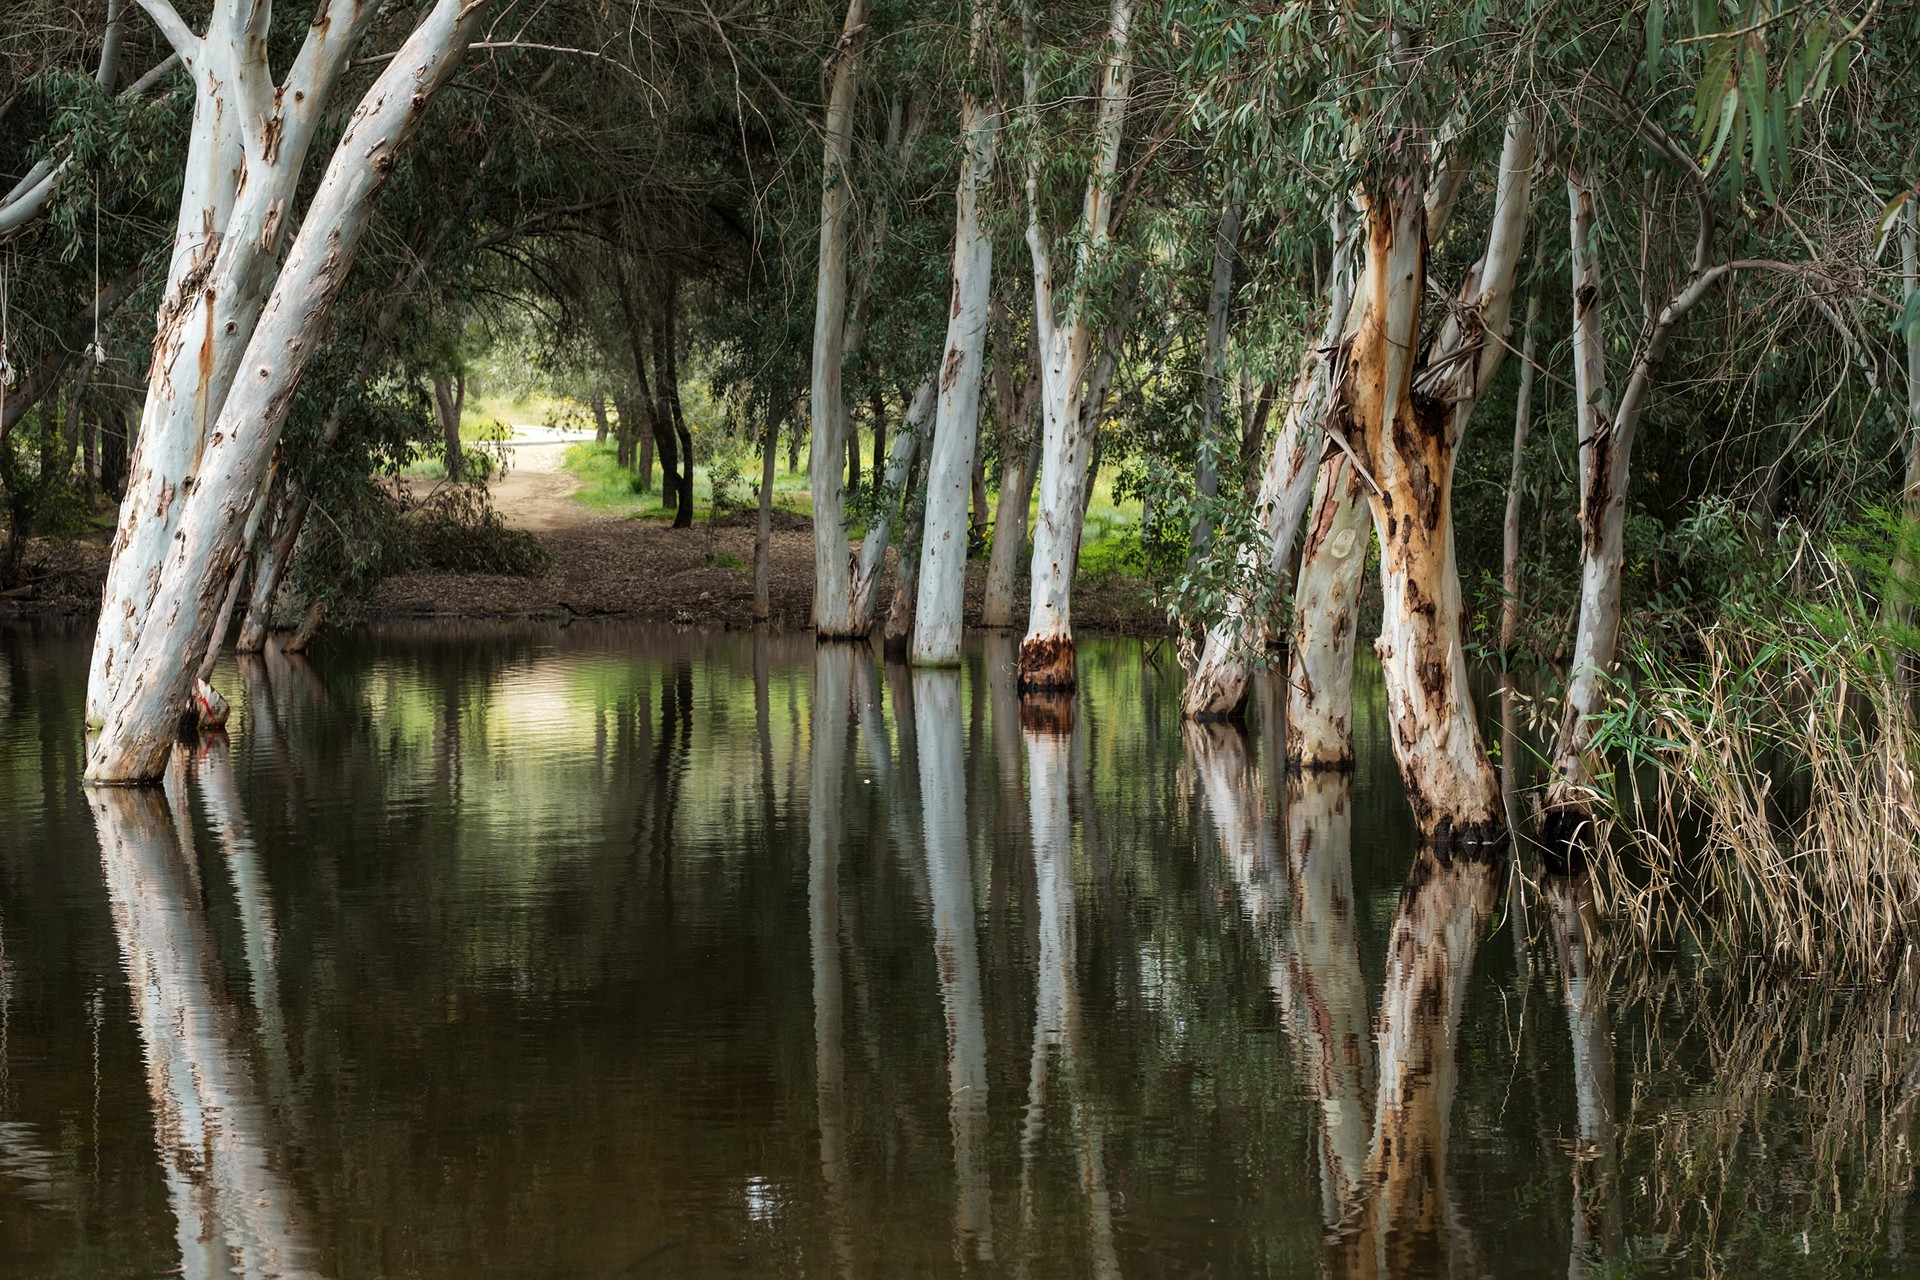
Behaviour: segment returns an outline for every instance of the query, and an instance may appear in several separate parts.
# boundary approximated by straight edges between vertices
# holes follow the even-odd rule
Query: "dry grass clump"
[[[1912,693],[1896,670],[1908,628],[1887,625],[1851,567],[1832,557],[1809,556],[1821,579],[1770,606],[1730,615],[1701,633],[1691,656],[1676,658],[1645,652],[1602,736],[1625,756],[1617,781],[1613,846],[1600,864],[1611,898],[1648,938],[1694,937],[1732,954],[1752,956],[1805,973],[1885,974],[1907,954],[1920,926],[1920,802],[1914,774],[1920,751]]]

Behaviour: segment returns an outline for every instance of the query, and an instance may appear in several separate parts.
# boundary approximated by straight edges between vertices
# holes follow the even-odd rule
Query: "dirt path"
[[[516,426],[510,443],[511,457],[506,475],[490,483],[489,490],[495,508],[508,525],[537,533],[565,529],[607,519],[588,511],[573,499],[583,482],[563,467],[565,453],[573,444],[593,439],[585,432],[563,432],[540,426]]]

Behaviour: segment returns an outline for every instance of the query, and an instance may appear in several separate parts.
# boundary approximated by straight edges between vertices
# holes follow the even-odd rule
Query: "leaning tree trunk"
[[[1711,264],[1714,225],[1706,197],[1698,198],[1700,225],[1687,278],[1652,321],[1638,349],[1618,407],[1610,407],[1607,393],[1600,284],[1594,240],[1595,195],[1581,167],[1570,164],[1567,178],[1571,217],[1575,357],[1582,549],[1581,605],[1562,718],[1553,753],[1553,776],[1548,783],[1542,836],[1550,848],[1564,851],[1571,842],[1585,838],[1592,821],[1593,776],[1588,756],[1596,717],[1603,709],[1621,621],[1621,577],[1632,443],[1656,372],[1677,324],[1737,263]]]
[[[1358,622],[1358,603],[1371,536],[1371,517],[1361,476],[1345,453],[1337,453],[1320,466],[1315,509],[1307,530],[1295,596],[1295,635],[1288,682],[1288,706],[1285,725],[1288,767],[1299,770],[1349,770],[1353,767],[1351,689]]]
[[[952,296],[944,357],[940,368],[938,409],[930,452],[912,657],[916,664],[941,665],[959,662],[961,652],[966,566],[969,546],[968,516],[969,490],[979,443],[980,389],[987,333],[992,260],[992,240],[981,218],[982,191],[991,181],[999,118],[998,104],[981,105],[970,93],[963,100],[961,126],[966,148],[957,194]]]
[[[1254,615],[1252,584],[1262,577],[1279,578],[1290,558],[1293,541],[1306,511],[1322,446],[1325,418],[1333,401],[1332,362],[1346,328],[1353,296],[1351,276],[1356,237],[1340,203],[1331,216],[1334,249],[1321,340],[1304,350],[1283,424],[1276,433],[1262,473],[1257,501],[1262,537],[1260,545],[1242,550],[1222,617],[1209,628],[1201,652],[1183,694],[1183,711],[1190,717],[1203,720],[1223,718],[1237,713],[1245,703],[1254,659],[1264,640],[1264,627]]]
[[[917,389],[901,425],[890,442],[884,473],[879,486],[882,499],[864,536],[851,581],[853,613],[860,635],[869,634],[874,620],[877,589],[895,524],[904,510],[917,461],[923,451],[934,410],[935,394],[931,378]],[[910,548],[902,547],[899,559],[903,569]]]
[[[1030,161],[1026,178],[1028,213],[1026,236],[1033,261],[1036,325],[1042,369],[1043,446],[1039,504],[1031,569],[1028,629],[1020,650],[1018,678],[1022,691],[1067,692],[1077,687],[1077,675],[1070,612],[1072,581],[1077,565],[1094,423],[1081,413],[1081,396],[1092,338],[1091,294],[1094,259],[1108,242],[1113,203],[1113,186],[1128,98],[1132,0],[1113,0],[1109,26],[1110,49],[1103,78],[1095,141],[1095,163],[1086,189],[1073,294],[1063,319],[1055,313],[1053,273],[1048,241],[1040,225],[1040,164],[1037,150]],[[1025,89],[1029,112],[1036,109],[1038,70],[1029,55]]]
[[[141,0],[189,70],[196,97],[173,249],[166,277],[141,424],[112,552],[89,675],[86,714],[89,725],[102,724],[128,672],[134,650],[154,628],[147,626],[161,563],[169,555],[185,509],[203,484],[204,458],[270,294],[308,150],[349,57],[378,15],[374,0],[326,0],[283,83],[276,89],[267,57],[267,29],[274,8],[270,1],[216,0],[204,38],[195,36],[167,0]]]
[[[199,451],[190,492],[172,489],[162,509],[172,508],[168,522],[146,518],[131,494],[123,508],[116,557],[152,566],[152,586],[137,592],[137,628],[129,644],[111,585],[94,661],[105,689],[103,727],[89,754],[88,778],[102,782],[136,782],[158,777],[224,588],[241,549],[243,526],[267,469],[308,356],[327,328],[328,315],[371,217],[373,198],[436,92],[449,78],[485,14],[478,0],[437,0],[355,110],[316,190],[294,242],[232,368],[251,371],[225,394]],[[165,384],[176,332],[165,319],[156,346],[156,385]],[[203,45],[181,27],[173,36],[191,66]],[[153,423],[156,433],[181,432],[183,423]],[[194,294],[189,307],[205,307],[204,292]]]
[[[861,634],[853,610],[843,466],[848,421],[842,383],[846,336],[848,232],[851,207],[850,159],[853,110],[860,50],[866,25],[866,0],[850,0],[840,40],[830,63],[832,71],[824,129],[822,201],[811,390],[811,434],[809,457],[815,563],[813,622],[817,639],[856,638]]]

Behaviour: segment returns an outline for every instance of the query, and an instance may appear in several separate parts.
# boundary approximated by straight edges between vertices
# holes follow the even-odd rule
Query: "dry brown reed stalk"
[[[1611,831],[1596,866],[1610,901],[1645,939],[1658,945],[1689,936],[1725,955],[1752,957],[1797,972],[1881,976],[1906,957],[1920,922],[1920,802],[1914,778],[1920,738],[1911,701],[1896,678],[1888,639],[1844,564],[1809,552],[1818,572],[1813,606],[1784,601],[1765,612],[1727,617],[1698,636],[1698,655],[1684,661],[1645,653],[1604,735],[1625,761],[1615,777]]]

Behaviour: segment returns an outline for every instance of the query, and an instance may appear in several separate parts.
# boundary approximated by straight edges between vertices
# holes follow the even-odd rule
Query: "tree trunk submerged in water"
[[[114,559],[139,568],[138,583],[115,590],[113,571],[94,652],[104,724],[89,754],[88,779],[99,782],[141,782],[159,776],[202,649],[241,548],[243,532],[311,349],[327,330],[328,314],[371,216],[373,198],[439,87],[448,79],[484,15],[484,3],[437,0],[355,109],[309,205],[298,234],[262,305],[205,350],[244,347],[228,357],[234,375],[220,396],[199,401],[212,420],[203,441],[194,415],[180,422],[162,412],[142,429],[142,448],[153,450],[137,491],[148,492],[167,475],[158,461],[188,439],[192,483],[165,484],[157,507],[144,510],[134,491],[124,505]],[[153,386],[168,387],[180,323],[163,310]],[[182,26],[168,32],[190,64],[207,47]],[[249,145],[279,151],[284,143],[251,138],[255,123],[242,118]],[[204,289],[185,303],[182,313],[210,308]],[[243,223],[231,223],[223,247],[246,229]],[[153,392],[149,406],[170,404],[164,392]],[[269,211],[276,234],[285,206]],[[309,47],[328,44],[325,35],[310,34]],[[335,36],[351,29],[344,11]],[[264,24],[270,5],[253,11]],[[184,284],[176,284],[168,296],[181,298]],[[269,262],[252,264],[264,277]],[[206,309],[204,326],[218,318]]]
[[[378,7],[370,0],[328,0],[277,93],[267,61],[265,36],[273,5],[261,2],[241,14],[237,0],[219,0],[200,38],[165,0],[145,0],[143,5],[188,69],[196,97],[178,216],[139,432],[113,546],[88,681],[86,715],[89,725],[102,725],[146,626],[157,573],[200,472],[201,454],[235,379],[272,287],[306,154],[351,52],[371,27]]]
[[[1454,547],[1451,506],[1453,470],[1465,423],[1504,355],[1513,284],[1528,221],[1533,157],[1532,125],[1518,112],[1509,118],[1487,248],[1460,291],[1462,304],[1445,321],[1416,387],[1413,368],[1427,255],[1427,215],[1410,179],[1374,191],[1367,202],[1369,245],[1361,291],[1366,309],[1355,337],[1339,408],[1370,477],[1368,497],[1381,549],[1383,628],[1376,646],[1386,679],[1391,742],[1422,835],[1447,846],[1504,840],[1506,824],[1499,788],[1480,737],[1464,660],[1463,610]]]
[[[846,339],[848,224],[851,210],[849,165],[858,58],[866,24],[865,0],[851,0],[832,62],[832,78],[825,119],[821,226],[812,365],[809,465],[812,496],[815,567],[813,622],[817,639],[854,638],[862,634],[854,614],[850,579],[852,568],[847,531],[844,475],[847,418],[842,379]]]
[[[1094,258],[1108,242],[1113,203],[1112,181],[1117,165],[1129,90],[1131,0],[1114,0],[1108,25],[1110,48],[1103,78],[1095,139],[1095,163],[1086,188],[1073,296],[1063,318],[1055,312],[1053,270],[1047,238],[1040,225],[1040,170],[1038,153],[1030,160],[1026,179],[1028,214],[1026,236],[1033,263],[1036,329],[1042,367],[1041,393],[1044,427],[1039,507],[1033,538],[1028,629],[1020,650],[1018,680],[1022,691],[1063,692],[1076,688],[1077,676],[1070,613],[1071,590],[1078,558],[1094,424],[1080,410],[1092,338],[1091,295]],[[1026,96],[1029,112],[1036,108],[1038,72],[1030,53],[1026,73]]]
[[[929,462],[912,658],[917,665],[958,663],[961,651],[966,566],[970,541],[967,516],[972,476],[979,444],[980,389],[987,333],[993,245],[981,217],[981,198],[991,181],[999,119],[998,103],[980,104],[970,93],[963,102],[961,127],[966,149],[957,195],[952,295],[944,358],[940,367],[938,409]]]

